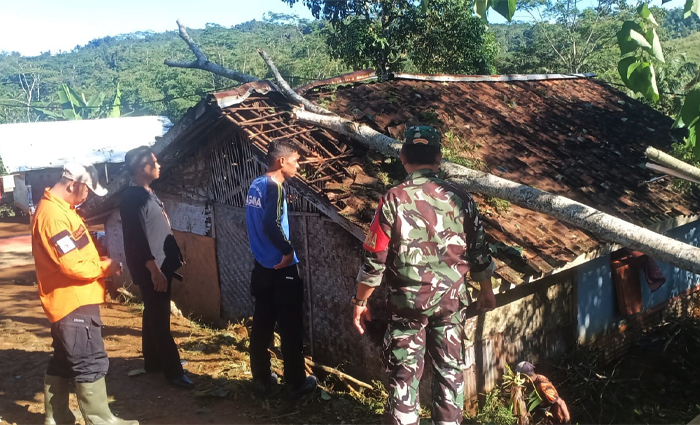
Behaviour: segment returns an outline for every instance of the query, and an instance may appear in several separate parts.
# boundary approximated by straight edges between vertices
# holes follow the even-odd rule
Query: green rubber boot
[[[74,425],[76,420],[69,407],[69,379],[57,376],[45,375],[44,380],[44,394],[45,414],[44,425]]]
[[[109,407],[106,389],[105,379],[102,378],[97,381],[90,383],[83,383],[76,382],[76,390],[79,406],[84,418],[86,425],[101,425],[106,424],[129,425],[139,425],[138,421],[133,421],[123,420],[113,415]]]

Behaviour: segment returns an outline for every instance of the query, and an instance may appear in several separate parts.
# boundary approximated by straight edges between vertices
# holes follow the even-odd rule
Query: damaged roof
[[[672,190],[669,179],[653,180],[657,175],[643,168],[645,150],[649,145],[668,152],[674,139],[671,133],[672,120],[609,86],[581,76],[512,76],[455,78],[449,75],[450,81],[430,81],[424,76],[400,76],[392,81],[364,83],[358,81],[375,76],[366,71],[304,87],[305,96],[341,116],[368,125],[401,141],[406,124],[432,125],[442,130],[444,155],[453,161],[520,183],[562,195],[639,225],[651,227],[697,213],[698,197]],[[292,105],[268,82],[253,82],[230,91],[214,94],[198,104],[155,146],[165,167],[179,160],[187,149],[175,142],[197,132],[211,131],[218,124],[234,125],[249,138],[258,161],[264,161],[267,144],[276,137],[289,136],[301,147],[304,165],[298,178],[292,183],[299,193],[360,240],[364,229],[370,224],[379,196],[406,176],[401,164],[331,131],[291,120]],[[550,217],[501,201],[474,194],[485,222],[486,231],[497,261],[497,275],[515,285],[553,272],[607,247],[607,243],[584,231]],[[92,206],[92,215],[105,210]],[[124,182],[114,181],[111,192]]]
[[[424,81],[418,75],[392,81],[331,87],[318,87],[306,93],[307,97],[345,118],[364,123],[398,140],[402,139],[406,124],[427,124],[439,128],[443,135],[443,151],[450,160],[526,185],[567,197],[638,225],[655,229],[673,219],[698,213],[698,197],[691,193],[682,193],[673,189],[669,179],[653,180],[660,175],[644,168],[646,147],[653,146],[668,153],[675,139],[671,129],[673,120],[602,82],[583,77],[551,76],[512,78],[508,81],[488,76],[467,77],[460,81]],[[493,241],[522,248],[530,270],[513,265],[521,277],[541,272],[546,274],[604,246],[605,242],[588,233],[548,216],[475,194],[486,223],[487,232]]]

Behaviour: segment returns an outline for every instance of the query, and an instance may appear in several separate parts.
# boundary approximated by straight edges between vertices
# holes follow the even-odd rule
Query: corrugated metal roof
[[[57,168],[68,162],[75,161],[92,164],[108,162],[110,163],[123,162],[126,151],[142,145],[153,145],[157,137],[163,136],[173,124],[166,117],[150,116],[105,119],[8,124],[0,125],[0,155],[8,173],[48,168]]]
[[[460,75],[438,74],[422,74],[394,73],[391,78],[396,79],[441,82],[492,82],[515,81],[537,81],[550,80],[573,79],[587,78],[594,77],[595,73],[555,74],[514,74],[492,75]]]

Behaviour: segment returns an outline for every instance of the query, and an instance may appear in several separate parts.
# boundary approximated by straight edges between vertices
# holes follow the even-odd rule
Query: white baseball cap
[[[99,178],[98,173],[95,167],[91,165],[86,166],[78,163],[68,163],[64,165],[62,177],[66,178],[73,181],[86,184],[89,189],[97,196],[105,196],[109,191],[99,184]]]

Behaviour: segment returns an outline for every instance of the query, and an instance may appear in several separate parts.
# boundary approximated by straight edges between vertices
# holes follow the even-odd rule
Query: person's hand
[[[353,323],[355,327],[360,334],[364,334],[366,330],[366,321],[371,321],[371,315],[368,306],[361,306],[355,305],[353,311]]]
[[[477,297],[477,310],[482,313],[490,311],[494,309],[496,305],[496,301],[493,292],[492,288],[488,285],[482,285],[481,289]]]
[[[111,260],[108,256],[101,256],[100,259],[104,262],[109,261],[110,263],[109,269],[110,275],[111,276],[112,275],[121,276],[123,271],[122,264],[123,263]],[[115,267],[116,267],[116,271],[111,270]]]
[[[154,289],[157,292],[163,292],[167,291],[168,285],[167,278],[160,269],[151,271],[151,279],[153,283]]]
[[[557,414],[559,422],[563,424],[566,424],[570,422],[570,415],[566,404],[561,398],[557,400],[557,404],[559,408]]]
[[[294,251],[286,255],[285,256],[284,254],[280,263],[274,266],[274,269],[282,269],[287,267],[291,265],[294,259]]]
[[[100,261],[102,265],[103,269],[106,269],[105,275],[108,276],[119,275],[121,272],[121,268],[120,263],[111,259],[107,257],[103,257]]]

